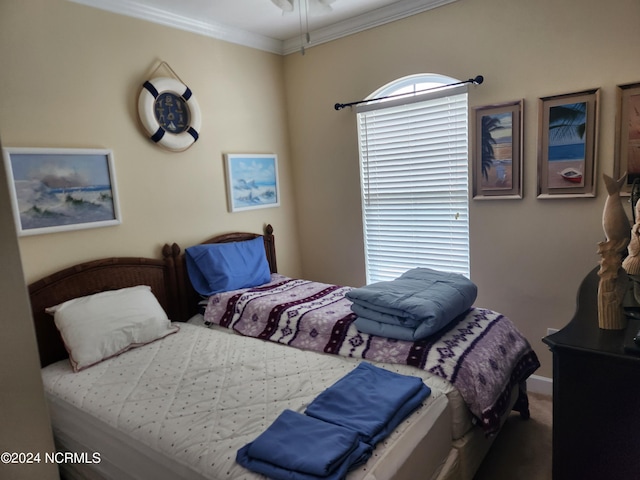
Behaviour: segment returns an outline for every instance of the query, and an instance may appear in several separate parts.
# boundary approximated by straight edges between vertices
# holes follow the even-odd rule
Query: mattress
[[[411,367],[407,370],[401,364],[386,364],[388,368],[394,369],[397,367],[403,367],[402,371],[411,372],[410,375],[417,375],[425,379],[425,383],[433,389],[436,389],[446,395],[450,406],[451,412],[452,435],[453,439],[457,439],[461,438],[474,427],[472,415],[465,403],[460,393],[450,382],[443,378],[425,371]],[[223,334],[234,335],[239,336],[233,330],[215,325],[207,325],[202,314],[196,314],[186,323],[194,325],[200,326],[217,331]]]
[[[187,324],[180,324],[180,331],[154,343],[135,349],[75,374],[66,360],[44,367],[42,376],[56,440],[62,449],[100,453],[101,463],[77,466],[92,472],[87,477],[127,479],[139,478],[170,479],[257,479],[262,477],[243,468],[235,462],[236,451],[264,431],[285,408],[301,412],[317,395],[355,367],[359,360],[311,352]],[[407,366],[377,364],[395,372],[422,377],[433,391],[423,405],[412,414],[384,441],[379,444],[368,463],[348,476],[349,480],[381,480],[391,478],[418,444],[427,445],[420,463],[423,478],[431,478],[447,459],[451,449],[451,407],[446,394],[433,384],[429,374]]]

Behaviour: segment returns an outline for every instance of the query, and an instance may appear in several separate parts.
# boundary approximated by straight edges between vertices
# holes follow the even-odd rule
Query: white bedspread
[[[52,405],[67,404],[67,410],[75,408],[100,420],[109,432],[116,432],[130,444],[144,443],[148,456],[169,457],[175,459],[175,469],[167,468],[165,478],[247,479],[261,477],[246,470],[234,462],[237,450],[263,432],[285,408],[301,412],[315,396],[350,371],[360,361],[311,352],[186,324],[180,324],[180,332],[148,345],[130,351],[75,374],[66,360],[43,368],[42,373],[46,393]],[[374,456],[364,468],[351,474],[348,479],[365,478],[377,462],[392,450],[401,456],[408,454],[419,440],[416,425],[424,432],[444,413],[449,416],[447,399],[430,374],[408,366],[377,364],[395,372],[423,377],[433,392],[426,402],[384,442],[379,445]],[[55,432],[62,436],[73,435],[65,424],[56,424],[57,415],[52,415]],[[446,453],[451,442],[450,437],[438,442]]]

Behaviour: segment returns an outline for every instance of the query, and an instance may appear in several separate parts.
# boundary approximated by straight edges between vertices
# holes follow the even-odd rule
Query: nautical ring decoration
[[[166,77],[158,77],[144,83],[138,99],[138,109],[141,121],[151,140],[161,146],[173,151],[181,151],[185,150],[198,140],[201,123],[201,115],[198,103],[190,89],[178,80]]]

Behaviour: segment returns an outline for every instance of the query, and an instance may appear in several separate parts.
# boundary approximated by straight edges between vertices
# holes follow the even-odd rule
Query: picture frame
[[[226,186],[229,212],[235,212],[263,208],[276,207],[280,206],[280,199],[277,154],[235,154],[225,153]]]
[[[626,181],[621,192],[622,195],[630,195],[632,183],[636,180],[640,181],[640,82],[617,86],[617,110],[615,136],[614,167],[614,178],[618,179],[627,173]]]
[[[538,199],[556,198],[596,197],[596,158],[599,122],[599,88],[573,93],[539,98],[538,157]]]
[[[473,199],[477,200],[496,199],[522,199],[523,169],[523,121],[524,99],[516,101],[477,107],[473,107],[473,140],[472,163],[473,184],[472,191]]]
[[[16,228],[19,236],[42,234],[119,225],[121,220],[112,151],[108,149],[36,148],[17,148],[5,147],[3,152]]]

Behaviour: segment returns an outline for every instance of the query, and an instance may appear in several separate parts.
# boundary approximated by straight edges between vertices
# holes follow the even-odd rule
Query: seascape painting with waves
[[[5,160],[11,173],[14,209],[18,221],[19,233],[23,235],[120,224],[117,204],[110,151],[74,151],[27,149],[7,149]]]

